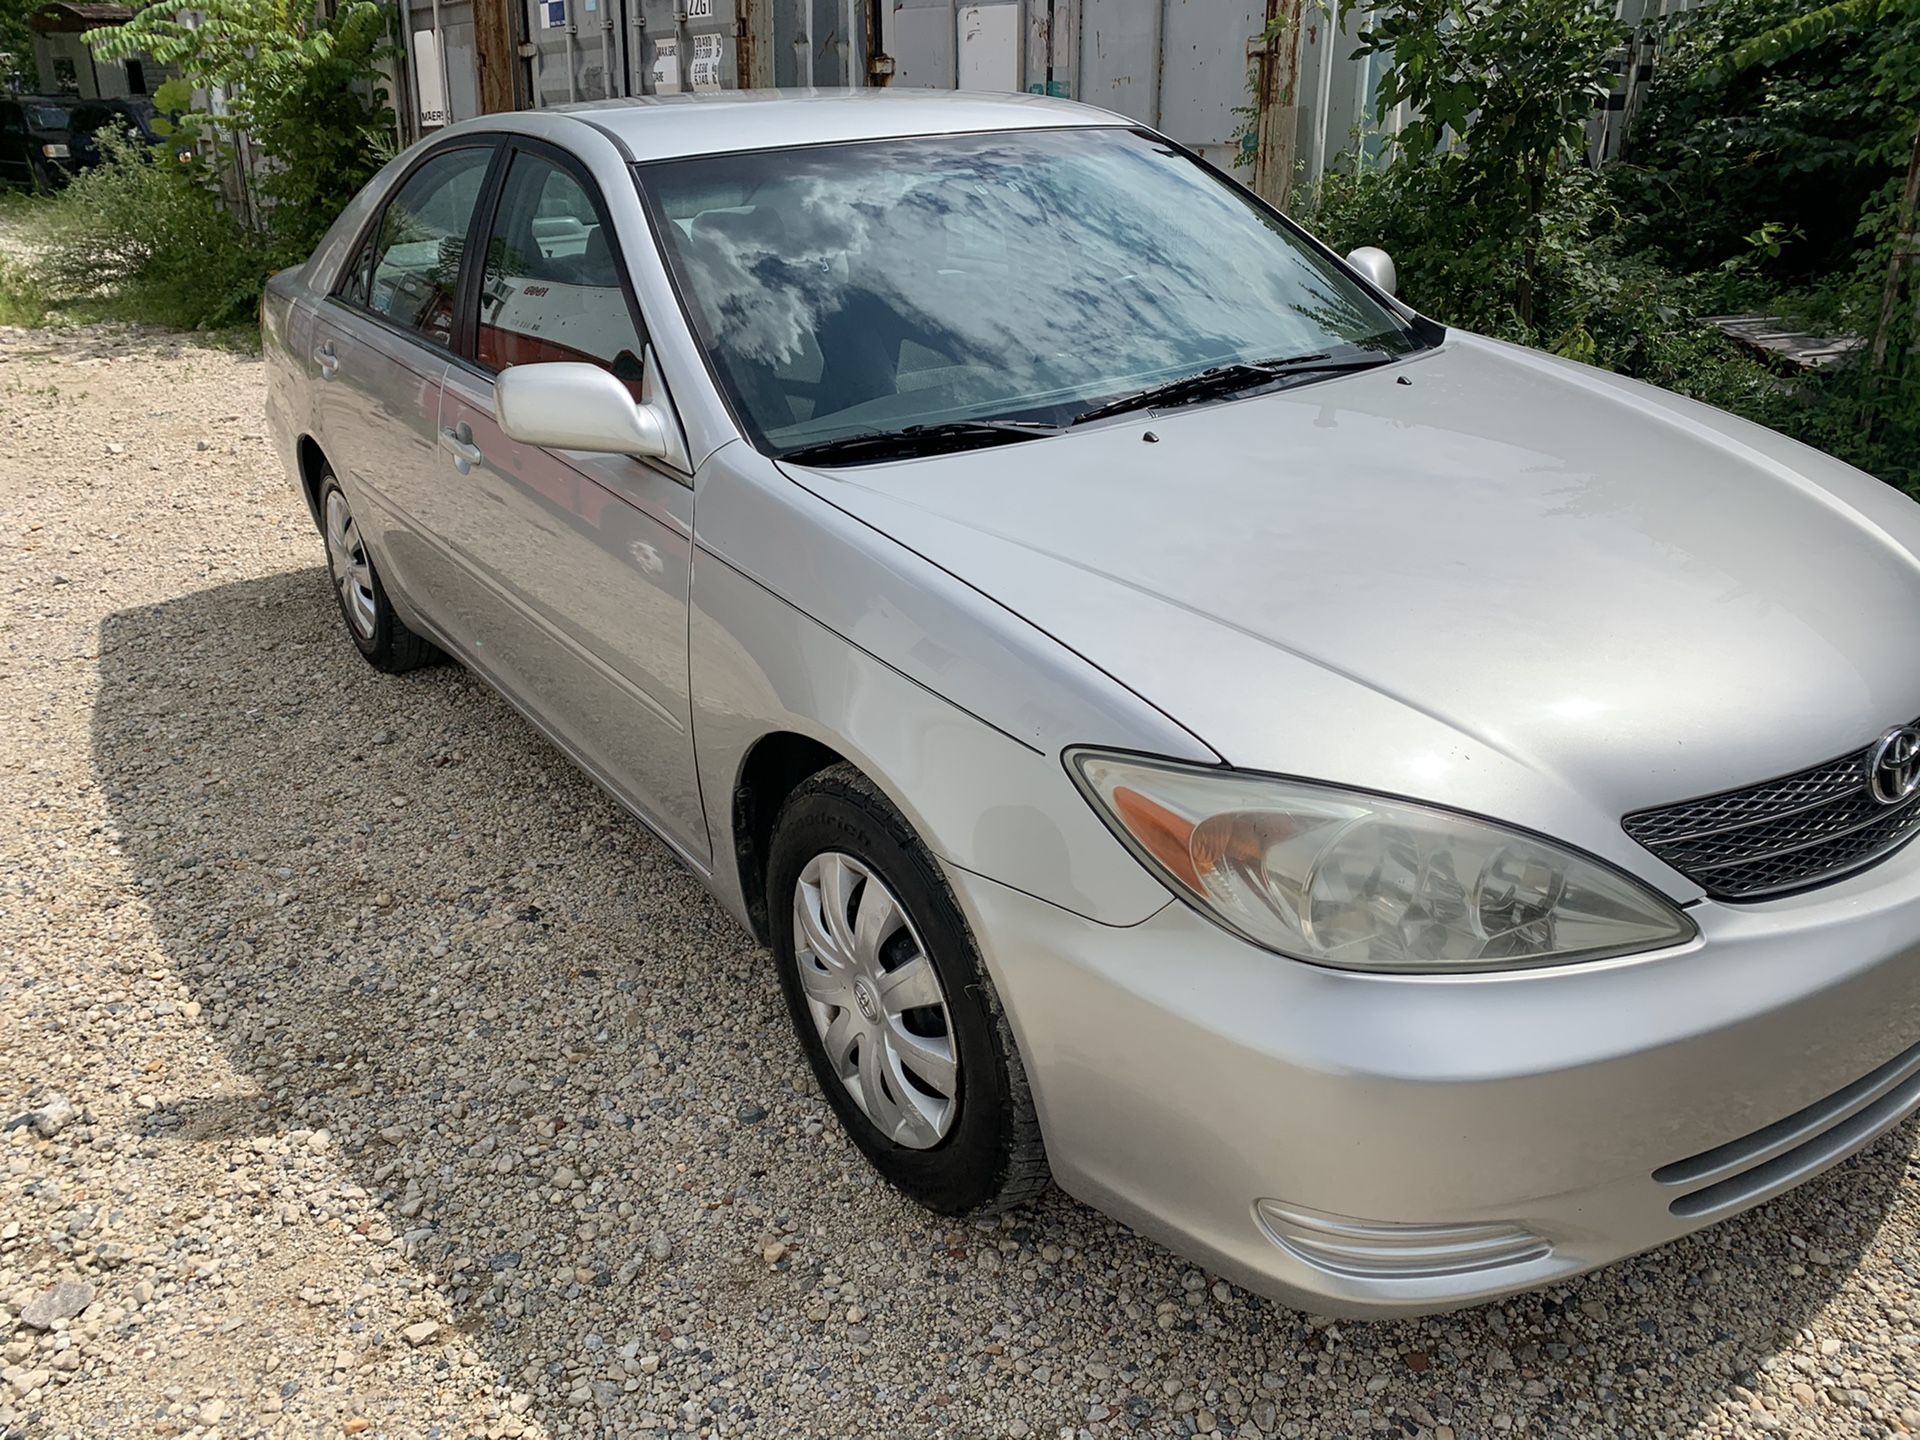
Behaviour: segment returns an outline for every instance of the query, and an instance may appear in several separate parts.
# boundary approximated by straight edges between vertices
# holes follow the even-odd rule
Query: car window
[[[67,110],[62,107],[51,105],[28,105],[26,111],[29,127],[38,130],[62,130],[68,127],[69,119]]]
[[[1120,128],[999,132],[762,150],[647,163],[636,171],[676,284],[726,391],[755,440],[775,455],[845,435],[954,421],[999,420],[1064,423],[1113,399],[1219,367],[1332,355],[1396,357],[1419,346],[1408,325],[1248,195],[1157,138]]]
[[[351,261],[342,273],[335,293],[347,303],[361,307],[368,306],[374,257],[378,239],[377,233],[370,233],[363,240]]]
[[[117,119],[114,111],[103,105],[79,105],[71,112],[70,127],[76,134],[90,135]]]
[[[431,157],[404,183],[385,209],[375,239],[366,302],[367,308],[443,347],[451,344],[460,261],[479,193],[494,152],[490,147],[454,149]]]
[[[477,334],[477,359],[492,369],[543,361],[573,361],[600,364],[638,391],[645,343],[626,299],[613,239],[589,191],[566,170],[535,153],[522,151],[513,156],[489,236]]]

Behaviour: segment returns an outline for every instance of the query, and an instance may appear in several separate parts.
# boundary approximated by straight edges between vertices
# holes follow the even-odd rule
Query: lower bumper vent
[[[1746,1136],[1656,1170],[1651,1178],[1663,1185],[1689,1188],[1667,1207],[1677,1217],[1702,1218],[1735,1211],[1784,1190],[1888,1130],[1920,1104],[1920,1045],[1915,1045],[1852,1084],[1787,1117]]]

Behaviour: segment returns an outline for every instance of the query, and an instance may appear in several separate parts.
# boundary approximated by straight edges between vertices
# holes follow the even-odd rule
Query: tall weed
[[[41,290],[55,304],[176,328],[211,330],[252,320],[269,262],[262,237],[243,227],[219,202],[200,170],[151,154],[143,145],[102,134],[103,163],[80,174],[42,206],[35,229],[36,253],[28,265]]]

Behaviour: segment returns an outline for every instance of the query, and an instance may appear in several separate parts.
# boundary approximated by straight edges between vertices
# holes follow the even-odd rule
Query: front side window
[[[466,148],[444,152],[426,161],[400,188],[386,208],[375,237],[369,286],[365,303],[370,310],[440,346],[451,345],[460,262],[472,216],[493,152],[490,148]]]
[[[639,394],[644,343],[627,302],[612,237],[588,191],[571,173],[534,153],[521,151],[512,158],[488,240],[476,343],[478,361],[495,370],[517,364],[556,361],[590,362],[612,371]]]
[[[1407,324],[1246,195],[1160,140],[1116,128],[1002,132],[750,152],[646,164],[635,169],[687,309],[741,418],[762,448],[775,455],[858,433],[985,419],[1064,423],[1107,401],[1217,366],[1328,354],[1397,356],[1420,346]]]

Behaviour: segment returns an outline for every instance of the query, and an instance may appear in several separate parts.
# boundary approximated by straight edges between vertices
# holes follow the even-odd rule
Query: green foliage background
[[[1404,294],[1434,317],[1654,382],[1785,431],[1920,494],[1920,385],[1912,324],[1901,329],[1881,370],[1864,364],[1788,378],[1735,350],[1699,317],[1750,308],[1868,337],[1878,324],[1920,106],[1920,4],[1913,0],[1851,0],[1821,7],[1802,0],[1713,0],[1672,22],[1625,161],[1597,173],[1585,164],[1585,125],[1596,95],[1606,93],[1608,55],[1624,38],[1608,5],[1586,0],[1358,0],[1364,51],[1392,60],[1379,96],[1381,118],[1408,99],[1424,116],[1391,139],[1391,165],[1368,163],[1362,146],[1312,196],[1308,220],[1336,249],[1379,243],[1395,254]],[[1560,103],[1522,104],[1522,94],[1555,97]]]
[[[158,0],[121,27],[94,31],[87,38],[103,60],[145,54],[179,72],[154,94],[167,144],[153,155],[141,146],[110,142],[102,166],[78,175],[34,216],[28,239],[34,260],[7,265],[8,310],[19,313],[120,314],[158,324],[211,329],[251,322],[267,275],[305,259],[333,219],[391,153],[391,116],[380,82],[381,62],[391,54],[391,10],[373,0],[346,0],[326,16],[302,0],[196,0],[198,23],[188,26],[171,0]],[[245,181],[234,156],[244,134],[255,161]],[[224,97],[218,109],[195,104],[214,92]],[[197,157],[184,165],[172,157],[183,150]]]

